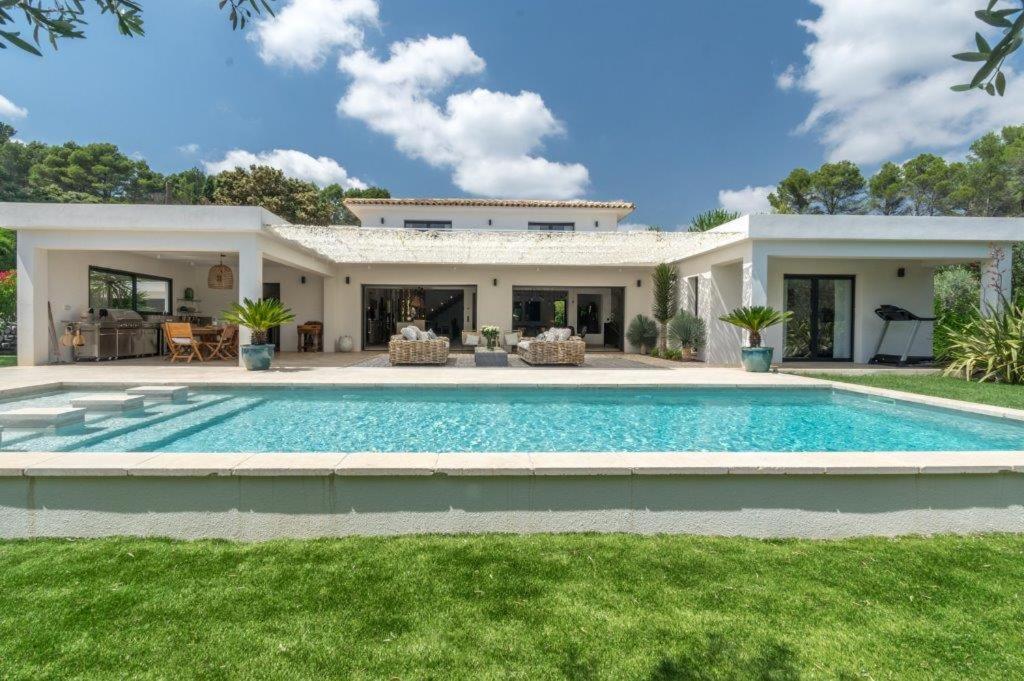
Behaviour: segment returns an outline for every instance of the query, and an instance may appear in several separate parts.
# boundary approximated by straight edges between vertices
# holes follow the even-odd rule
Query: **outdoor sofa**
[[[449,339],[445,337],[429,337],[429,332],[418,331],[415,339],[410,338],[414,333],[408,330],[416,327],[407,327],[402,334],[393,335],[388,343],[390,365],[429,364],[443,365],[447,363],[449,351]]]
[[[585,343],[581,337],[570,335],[570,329],[552,329],[539,335],[535,338],[520,341],[517,346],[517,354],[524,362],[534,365],[582,365],[585,360]]]

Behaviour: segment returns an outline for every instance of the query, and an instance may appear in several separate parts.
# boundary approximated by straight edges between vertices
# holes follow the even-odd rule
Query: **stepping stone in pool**
[[[28,407],[8,411],[0,413],[0,426],[8,428],[34,428],[57,427],[83,422],[86,411],[84,408],[68,407]]]
[[[125,392],[132,396],[142,396],[147,398],[167,400],[178,402],[186,400],[189,392],[188,386],[174,386],[157,385],[153,386],[141,386],[130,388]]]
[[[141,395],[116,394],[98,394],[76,397],[71,400],[72,407],[84,408],[91,411],[125,411],[143,408],[145,396]]]

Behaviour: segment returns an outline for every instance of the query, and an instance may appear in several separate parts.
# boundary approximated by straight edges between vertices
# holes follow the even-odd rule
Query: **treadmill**
[[[883,320],[884,324],[876,346],[874,354],[868,364],[888,364],[902,366],[917,364],[930,363],[934,361],[934,356],[909,356],[910,351],[922,324],[926,322],[934,322],[936,317],[921,317],[903,308],[892,305],[882,305],[875,310],[876,315]],[[900,323],[912,323],[913,326],[902,355],[880,353],[881,349],[890,326],[893,322]]]

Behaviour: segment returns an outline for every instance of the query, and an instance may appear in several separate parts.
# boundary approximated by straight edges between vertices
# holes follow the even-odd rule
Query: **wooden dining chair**
[[[237,336],[238,328],[236,325],[227,325],[221,331],[218,337],[213,341],[201,343],[201,347],[207,351],[206,359],[212,359],[216,358],[230,360],[236,357],[235,350],[235,341]]]
[[[193,336],[191,323],[167,322],[164,326],[164,333],[170,354],[170,361],[173,362],[180,359],[190,363],[193,358],[205,361],[201,351],[201,343]]]

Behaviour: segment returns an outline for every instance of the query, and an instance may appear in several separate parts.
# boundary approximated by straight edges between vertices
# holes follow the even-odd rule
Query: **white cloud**
[[[391,136],[400,152],[438,167],[452,169],[454,184],[467,193],[491,196],[569,198],[582,195],[590,179],[584,165],[556,163],[536,155],[546,137],[564,134],[564,128],[536,93],[525,91],[515,94],[476,89],[447,96],[443,108],[431,98],[438,97],[460,77],[482,73],[486,62],[475,53],[465,37],[456,35],[446,38],[429,37],[392,44],[388,60],[379,60],[364,50],[341,57],[338,68],[354,79],[337,106],[340,113],[363,121],[373,130]]]
[[[980,92],[953,93],[949,86],[969,81],[977,65],[953,61],[952,52],[974,49],[972,36],[982,25],[974,16],[976,0],[811,0],[822,10],[819,18],[799,22],[813,38],[805,50],[808,60],[802,68],[789,67],[776,81],[783,90],[794,87],[813,95],[816,102],[798,130],[818,132],[831,160],[847,159],[860,163],[874,163],[925,149],[943,152],[962,147],[972,139],[1002,125],[1019,123],[1024,105],[1024,87],[1009,86],[1005,98],[990,97]]]
[[[254,153],[244,150],[237,149],[229,151],[220,161],[203,161],[206,173],[215,174],[238,167],[247,168],[251,165],[263,165],[277,168],[290,177],[311,182],[322,187],[336,182],[343,188],[366,188],[366,184],[357,178],[350,176],[344,167],[331,158],[323,156],[315,157],[300,151],[288,149],[277,149],[267,152]]]
[[[188,155],[192,155],[196,154],[199,150],[199,145],[195,143],[188,143],[178,147],[178,151],[184,154]]]
[[[776,79],[776,83],[779,88],[783,90],[790,90],[796,85],[797,79],[796,67],[791,63]]]
[[[10,100],[2,95],[0,95],[0,119],[14,120],[24,118],[29,114],[27,108],[20,107]]]
[[[742,214],[754,214],[771,212],[771,207],[768,201],[768,195],[776,190],[774,186],[748,186],[741,189],[732,190],[726,189],[718,191],[718,199],[722,208]]]
[[[258,44],[260,57],[265,63],[296,67],[307,70],[314,69],[322,65],[327,57],[337,48],[357,48],[362,46],[365,26],[377,26],[379,6],[375,0],[293,0],[274,16],[259,20],[252,32],[248,34],[248,39]]]

